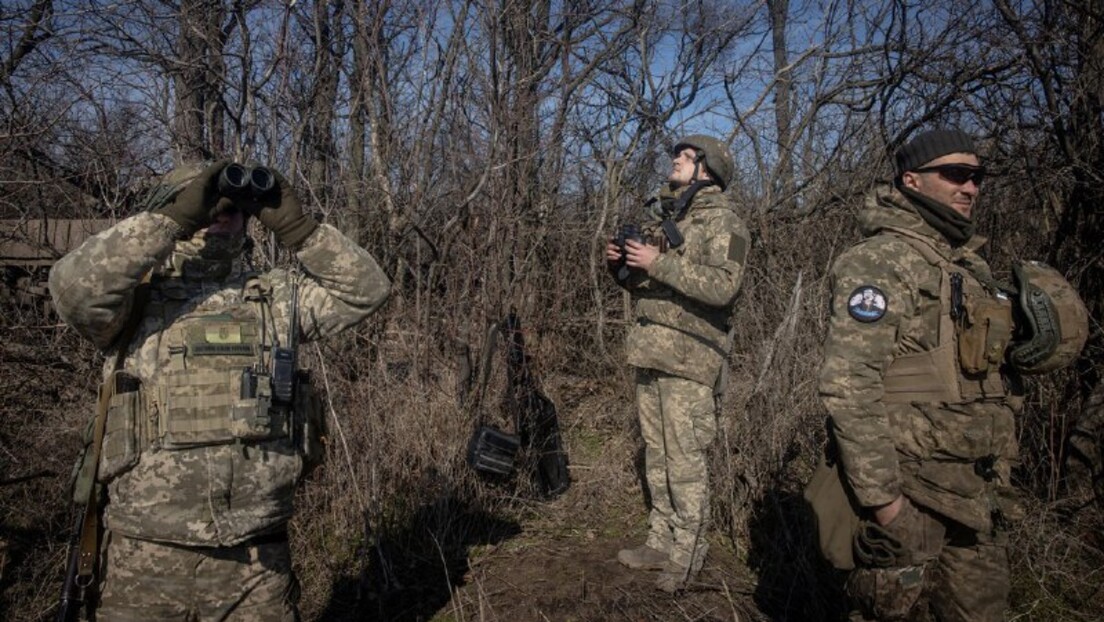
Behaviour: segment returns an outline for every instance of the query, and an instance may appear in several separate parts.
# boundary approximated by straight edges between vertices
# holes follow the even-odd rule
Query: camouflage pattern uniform
[[[646,275],[633,272],[626,284],[635,299],[635,322],[627,337],[627,360],[637,369],[636,394],[640,425],[645,444],[645,471],[652,504],[646,545],[669,555],[669,567],[684,582],[701,568],[707,549],[705,534],[710,512],[708,476],[705,451],[714,438],[716,429],[714,386],[726,357],[728,319],[742,278],[749,241],[748,229],[735,212],[732,202],[715,186],[707,186],[696,193],[684,218],[677,224],[686,242],[677,248],[666,248],[666,244]],[[655,222],[643,228],[647,239],[657,240],[664,235]]]
[[[984,260],[975,253],[985,240],[975,235],[956,249],[922,219],[909,199],[889,186],[874,189],[859,218],[866,238],[838,257],[831,272],[832,302],[830,325],[819,381],[819,391],[829,413],[843,471],[858,503],[866,508],[888,504],[903,494],[908,503],[889,525],[856,538],[856,565],[847,589],[868,615],[893,620],[922,614],[922,595],[939,620],[1002,620],[1009,590],[1009,572],[1002,524],[1016,509],[1010,493],[1010,468],[1017,455],[1014,414],[1021,400],[1009,386],[1001,361],[1012,328],[997,317],[1010,318],[1010,303],[997,287]],[[859,552],[886,533],[902,545],[879,564]],[[863,311],[862,294],[873,294],[875,311]],[[988,334],[980,319],[984,315],[993,317]],[[954,290],[963,292],[956,308]]]
[[[300,343],[321,339],[358,324],[381,305],[388,295],[389,282],[371,255],[329,225],[319,225],[295,252],[304,273],[275,270],[262,274],[248,272],[240,255],[243,236],[196,236],[180,242],[181,229],[172,219],[158,213],[141,213],[91,238],[56,264],[49,279],[58,315],[102,349],[108,349],[127,323],[142,276],[153,270],[149,296],[136,335],[128,345],[122,369],[140,381],[140,388],[112,397],[98,475],[108,492],[100,620],[193,619],[294,620],[296,587],[292,574],[286,529],[292,514],[293,492],[304,465],[303,445],[297,438],[304,406],[298,403],[290,416],[267,409],[268,378],[260,378],[257,400],[242,397],[243,369],[268,370],[273,346],[287,346],[293,293],[299,298],[297,333]],[[107,356],[105,378],[112,374],[115,356]]]

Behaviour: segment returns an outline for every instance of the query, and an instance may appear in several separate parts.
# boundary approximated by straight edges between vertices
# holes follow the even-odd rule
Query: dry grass
[[[500,350],[493,355],[487,389],[461,407],[457,392],[457,341],[481,351],[486,320],[498,319],[495,305],[477,306],[480,316],[456,317],[451,311],[472,306],[449,299],[449,288],[416,298],[410,290],[362,328],[306,350],[306,360],[327,392],[332,418],[328,461],[301,487],[292,536],[305,620],[706,619],[831,619],[842,612],[837,580],[816,558],[809,519],[799,495],[823,436],[823,413],[816,398],[814,381],[825,324],[828,267],[833,256],[858,235],[833,215],[773,224],[769,236],[760,225],[736,319],[731,379],[713,459],[715,546],[706,588],[682,601],[658,598],[645,580],[620,575],[606,563],[615,549],[643,535],[644,515],[630,377],[619,356],[623,299],[611,286],[596,297],[586,292],[585,245],[554,237],[563,258],[515,294],[544,389],[558,406],[572,466],[573,488],[556,502],[539,502],[528,480],[492,483],[476,479],[463,461],[467,440],[477,420],[509,428],[509,416],[500,409],[506,379]],[[0,534],[9,546],[0,586],[0,617],[18,622],[49,617],[60,582],[69,511],[64,502],[70,467],[91,402],[97,357],[90,346],[35,310],[6,309],[0,327],[4,356],[0,366],[0,472],[5,480],[34,474],[34,478],[0,487]],[[1080,488],[1070,486],[1060,463],[1065,406],[1077,406],[1078,376],[1069,374],[1036,383],[1024,418],[1022,486],[1030,501],[1029,519],[1013,533],[1014,613],[1020,619],[1088,620],[1100,618],[1101,511]],[[604,304],[606,348],[597,345],[595,298]],[[557,580],[523,580],[527,572]]]

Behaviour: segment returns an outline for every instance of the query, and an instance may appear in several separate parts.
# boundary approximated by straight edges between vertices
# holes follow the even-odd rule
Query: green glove
[[[182,239],[188,239],[197,231],[211,224],[214,214],[228,208],[233,203],[228,199],[218,195],[217,182],[220,172],[229,164],[230,160],[219,160],[204,169],[178,193],[171,202],[153,211],[168,216],[182,227]]]
[[[262,224],[274,233],[279,243],[289,249],[296,251],[318,226],[318,222],[304,213],[291,185],[279,172],[272,170],[277,186],[265,197],[259,198],[254,208],[254,212]]]
[[[906,566],[912,564],[911,553],[901,542],[897,537],[884,527],[870,521],[864,521],[854,535],[853,545],[855,558],[862,566],[878,568],[884,568]]]

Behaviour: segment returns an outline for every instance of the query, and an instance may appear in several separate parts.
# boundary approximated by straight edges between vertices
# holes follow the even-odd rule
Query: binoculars
[[[623,224],[618,231],[614,238],[614,243],[620,250],[620,258],[618,262],[618,268],[616,276],[619,281],[625,281],[629,276],[631,268],[625,264],[626,254],[626,241],[631,240],[642,243],[644,242],[639,227],[634,224]]]
[[[275,176],[271,170],[262,166],[254,166],[231,163],[221,171],[218,181],[218,190],[221,195],[230,198],[260,197],[275,188],[276,182]]]

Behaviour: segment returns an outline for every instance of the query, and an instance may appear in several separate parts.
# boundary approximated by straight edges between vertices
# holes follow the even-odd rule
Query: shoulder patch
[[[730,261],[735,261],[741,264],[745,262],[747,254],[747,242],[743,236],[737,235],[730,235],[726,258]]]
[[[888,304],[885,294],[878,288],[871,285],[864,285],[855,289],[848,297],[848,312],[852,318],[860,322],[868,323],[877,321],[885,315]]]

